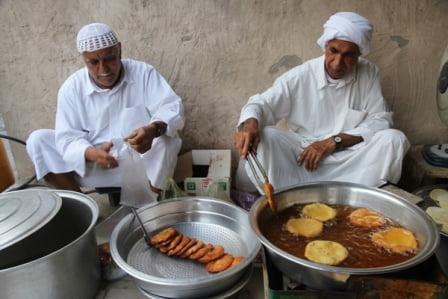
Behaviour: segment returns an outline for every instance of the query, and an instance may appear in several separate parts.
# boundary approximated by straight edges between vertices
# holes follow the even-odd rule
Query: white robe
[[[392,125],[392,113],[388,110],[381,91],[378,68],[374,65],[361,57],[353,72],[342,79],[332,83],[327,79],[324,67],[324,55],[305,63],[289,71],[276,80],[273,86],[263,93],[252,96],[242,110],[238,125],[250,118],[256,118],[262,131],[257,155],[266,169],[269,178],[275,189],[282,188],[301,183],[324,180],[353,182],[373,186],[378,186],[388,181],[395,183],[400,179],[402,160],[409,147],[409,143],[403,133],[397,130],[390,129]],[[332,154],[321,161],[317,170],[313,172],[307,171],[304,166],[297,166],[297,160],[304,148],[316,141],[325,139],[340,132],[363,137],[363,142]],[[285,118],[289,131],[265,128],[272,125]],[[247,164],[244,168],[252,181],[261,192]]]
[[[97,187],[121,186],[121,166],[108,170],[101,169],[93,163],[86,163],[84,153],[89,146],[97,146],[105,142],[126,137],[135,129],[156,121],[163,121],[168,125],[165,135],[153,140],[152,148],[141,157],[145,162],[147,176],[153,186],[163,189],[166,177],[172,175],[181,145],[181,141],[177,132],[182,129],[184,124],[182,101],[174,92],[165,80],[152,66],[145,63],[133,60],[122,60],[123,74],[118,84],[111,89],[100,89],[89,77],[87,68],[80,69],[69,77],[60,88],[58,95],[58,101],[55,130],[38,130],[32,133],[27,141],[27,151],[35,166],[37,178],[40,179],[48,173],[62,173],[74,171],[79,177],[79,181],[82,186]]]

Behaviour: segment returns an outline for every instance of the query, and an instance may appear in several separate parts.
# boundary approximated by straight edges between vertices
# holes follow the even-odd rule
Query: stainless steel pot
[[[187,197],[164,201],[152,206],[147,206],[137,210],[148,233],[152,234],[170,226],[174,227],[181,233],[205,242],[223,246],[225,251],[235,256],[245,256],[243,262],[237,266],[217,274],[211,274],[206,271],[204,266],[198,262],[176,257],[169,257],[154,248],[148,248],[144,242],[142,232],[137,221],[134,221],[133,215],[129,215],[119,222],[112,233],[110,244],[111,254],[115,262],[132,277],[139,288],[148,293],[162,297],[177,298],[208,298],[233,287],[243,276],[251,265],[252,261],[262,246],[250,227],[248,215],[246,211],[232,204],[219,200],[203,197]]]
[[[62,198],[62,205],[58,213],[44,226],[24,239],[0,251],[0,295],[1,299],[40,298],[44,299],[53,298],[93,298],[98,290],[100,276],[99,267],[96,251],[96,243],[93,229],[98,216],[98,208],[95,202],[88,196],[75,192],[57,190],[48,192],[54,192]]]
[[[253,205],[250,211],[250,219],[251,225],[257,236],[264,246],[274,264],[278,269],[291,278],[301,282],[312,288],[321,289],[345,289],[348,278],[352,275],[365,275],[380,274],[397,271],[417,265],[427,259],[435,250],[439,242],[439,234],[436,225],[420,208],[404,199],[385,191],[356,184],[335,182],[322,182],[313,184],[299,185],[280,191],[276,194],[279,210],[282,210],[297,203],[301,204],[315,202],[321,202],[331,204],[341,204],[359,207],[367,207],[379,212],[414,232],[419,244],[419,248],[416,256],[404,262],[386,267],[368,268],[351,268],[331,266],[315,263],[292,255],[278,248],[263,236],[259,228],[259,223],[265,221],[274,215],[267,206],[266,200],[262,197]]]

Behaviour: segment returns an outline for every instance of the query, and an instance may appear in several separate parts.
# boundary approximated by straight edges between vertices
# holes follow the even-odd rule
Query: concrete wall
[[[37,1],[15,0],[1,0],[0,6],[0,108],[9,134],[24,139],[36,128],[53,128],[57,90],[66,77],[81,66],[82,62],[75,48],[76,33],[86,22],[99,21],[110,24],[118,34],[123,44],[123,56],[143,60],[155,66],[165,77],[184,101],[187,121],[183,134],[185,150],[193,148],[232,148],[233,134],[240,109],[250,95],[263,91],[271,85],[275,78],[290,68],[322,53],[315,41],[320,36],[324,21],[336,11],[356,11],[370,19],[375,26],[371,54],[367,57],[380,66],[384,94],[395,112],[396,127],[404,131],[413,144],[448,141],[448,128],[438,119],[436,101],[436,85],[441,57],[448,42],[448,1],[410,0],[302,0],[218,0],[100,0],[96,1],[78,0],[67,1],[45,0]],[[15,146],[15,152],[19,173],[26,176],[32,169],[24,150]]]

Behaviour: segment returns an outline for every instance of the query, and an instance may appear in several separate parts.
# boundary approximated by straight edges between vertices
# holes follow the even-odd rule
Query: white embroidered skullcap
[[[77,37],[77,48],[80,53],[86,52],[90,52],[113,46],[118,44],[118,39],[116,35],[113,31],[110,26],[102,23],[92,23],[87,25],[86,25],[78,32]]]
[[[368,19],[367,19],[362,16],[352,12],[338,12],[330,17],[323,26],[324,30],[323,35],[316,41],[322,49],[324,49],[328,41],[335,39],[348,41],[357,44],[362,55],[367,55],[370,50],[370,44],[373,28]]]

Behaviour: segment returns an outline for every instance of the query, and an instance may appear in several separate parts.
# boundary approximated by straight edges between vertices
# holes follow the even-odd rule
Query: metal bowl
[[[373,209],[383,214],[403,226],[414,232],[419,244],[417,255],[404,262],[386,267],[366,268],[357,268],[339,267],[320,264],[294,256],[278,248],[262,235],[258,223],[266,221],[273,215],[267,204],[266,200],[263,196],[253,205],[250,211],[250,223],[257,236],[264,246],[275,266],[286,275],[313,288],[320,289],[342,289],[346,287],[348,278],[352,275],[365,275],[380,274],[402,270],[418,264],[429,258],[439,244],[439,234],[435,223],[420,208],[404,199],[393,194],[376,188],[372,188],[357,184],[337,182],[322,182],[318,183],[299,185],[279,191],[275,196],[278,203],[278,209],[282,210],[295,204],[304,204],[314,202],[321,202],[331,204],[340,204]]]
[[[137,222],[132,215],[128,215],[118,223],[112,233],[110,242],[111,254],[116,264],[132,277],[140,289],[157,296],[173,298],[194,298],[209,297],[229,289],[236,284],[251,266],[252,261],[262,246],[251,229],[247,212],[237,206],[215,199],[203,197],[186,197],[172,200],[164,201],[152,206],[143,207],[137,211],[149,234],[152,234],[170,226],[174,227],[181,233],[205,242],[223,246],[227,252],[235,256],[241,255],[246,257],[242,263],[228,270],[215,274],[208,273],[203,265],[198,262],[165,255],[154,248],[148,248],[143,240],[143,235]]]

